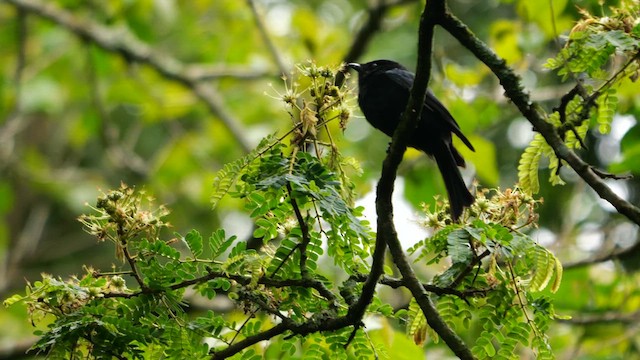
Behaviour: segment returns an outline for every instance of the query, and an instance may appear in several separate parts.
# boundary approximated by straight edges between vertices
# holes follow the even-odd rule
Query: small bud
[[[113,276],[110,280],[110,286],[117,290],[122,290],[125,288],[126,284],[125,280],[120,276]]]
[[[320,75],[325,78],[332,78],[334,75],[332,71],[330,69],[326,68],[321,68],[320,71]]]
[[[476,204],[476,205],[480,211],[480,212],[484,212],[489,210],[491,204],[489,200],[482,198],[484,199],[477,199]]]
[[[317,68],[314,66],[310,66],[307,70],[308,76],[313,79],[317,78],[320,75]]]
[[[121,199],[125,196],[124,195],[122,192],[118,191],[113,191],[108,194],[108,199],[112,201],[116,201]]]
[[[96,207],[99,209],[101,209],[105,207],[108,202],[108,199],[105,197],[102,196],[97,199]]]

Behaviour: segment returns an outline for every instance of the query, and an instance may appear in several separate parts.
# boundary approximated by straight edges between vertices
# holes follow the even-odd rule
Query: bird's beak
[[[348,63],[347,66],[348,67],[353,69],[359,72],[362,70],[362,66],[360,64],[356,63]]]

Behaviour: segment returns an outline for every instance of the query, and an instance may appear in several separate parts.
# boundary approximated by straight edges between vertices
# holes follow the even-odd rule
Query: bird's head
[[[361,64],[359,63],[349,63],[346,65],[350,68],[355,70],[362,77],[366,77],[367,75],[379,72],[385,72],[389,70],[398,69],[406,70],[406,68],[400,64],[396,62],[389,60],[375,60],[370,62]]]

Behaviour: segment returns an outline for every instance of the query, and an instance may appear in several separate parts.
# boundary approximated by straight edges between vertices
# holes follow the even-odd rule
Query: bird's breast
[[[360,91],[358,99],[359,105],[364,115],[370,124],[383,132],[388,136],[392,136],[397,126],[408,101],[408,92],[402,89],[398,89],[397,85],[388,80],[378,78],[368,79],[367,83],[359,85]]]

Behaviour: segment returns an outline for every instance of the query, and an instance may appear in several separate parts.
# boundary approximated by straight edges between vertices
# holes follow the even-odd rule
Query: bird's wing
[[[450,131],[457,135],[468,148],[475,151],[474,147],[462,132],[458,124],[446,108],[433,94],[429,89],[425,101],[425,107],[431,112],[440,115],[440,118],[444,120]],[[414,74],[407,70],[401,69],[392,69],[385,72],[392,81],[409,91],[413,84],[414,78]]]
[[[403,69],[396,68],[385,71],[389,78],[402,87],[407,89],[408,92],[410,90],[414,80],[414,74],[408,71]]]
[[[435,97],[431,91],[428,91],[425,101],[425,107],[430,111],[439,115],[440,115],[440,118],[445,120],[451,132],[458,136],[467,147],[473,151],[475,151],[474,147],[462,132],[457,122],[442,103]]]

